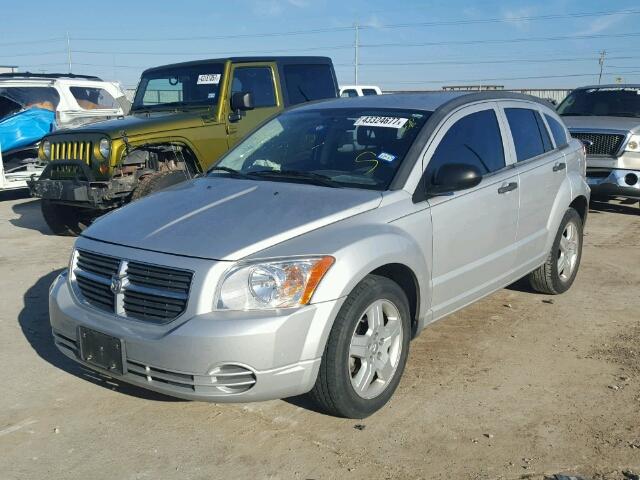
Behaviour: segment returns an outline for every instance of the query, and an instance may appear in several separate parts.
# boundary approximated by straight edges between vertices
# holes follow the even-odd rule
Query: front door
[[[233,146],[261,123],[283,109],[283,102],[280,93],[277,88],[277,71],[275,63],[252,63],[250,64],[233,64],[231,71],[231,82],[226,99],[227,111],[227,129],[229,136],[229,147]],[[242,117],[235,121],[229,121],[229,114],[231,114],[230,101],[232,94],[238,92],[249,92],[253,95],[254,109],[242,112]]]
[[[467,108],[454,114],[443,127],[436,140],[436,146],[424,172],[427,191],[431,180],[441,166],[448,163],[466,163],[478,167],[483,174],[483,179],[477,187],[430,199],[433,233],[432,302],[433,318],[437,319],[469,303],[502,285],[513,269],[516,252],[515,244],[518,220],[519,189],[517,173],[507,162],[505,154],[506,148],[494,103],[490,102]]]

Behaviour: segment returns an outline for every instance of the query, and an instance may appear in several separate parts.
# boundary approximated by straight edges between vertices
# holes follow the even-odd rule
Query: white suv
[[[129,108],[124,91],[118,83],[103,81],[97,77],[63,74],[0,73],[0,158],[3,162],[0,166],[0,190],[22,188],[26,188],[25,181],[33,175],[38,176],[44,167],[37,165],[37,148],[41,138],[54,129],[75,127],[81,125],[120,116],[126,114]]]

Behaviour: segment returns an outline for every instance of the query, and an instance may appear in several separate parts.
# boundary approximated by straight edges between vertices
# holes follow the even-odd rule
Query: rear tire
[[[396,390],[405,367],[411,333],[410,309],[406,294],[396,283],[384,277],[369,275],[353,289],[338,313],[326,344],[316,382],[309,396],[322,410],[332,415],[348,418],[362,418],[367,417],[385,405]]]
[[[62,236],[77,236],[89,226],[95,215],[92,215],[90,211],[84,208],[79,208],[67,205],[58,204],[49,200],[43,199],[41,202],[41,212],[48,227],[54,234]]]
[[[529,274],[529,281],[534,290],[546,294],[554,295],[563,293],[569,289],[574,281],[578,271],[581,259],[583,242],[583,228],[582,219],[575,209],[569,208],[565,214],[557,232],[550,252],[545,263]]]
[[[131,196],[131,200],[134,201],[147,196],[152,193],[164,189],[188,179],[188,172],[181,170],[167,170],[169,171],[155,172],[145,177],[141,180]]]

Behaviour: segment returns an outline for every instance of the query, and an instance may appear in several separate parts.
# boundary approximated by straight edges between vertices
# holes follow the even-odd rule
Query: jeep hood
[[[201,127],[206,124],[216,123],[214,114],[208,108],[199,108],[197,109],[176,111],[138,112],[105,121],[100,121],[74,129],[74,133],[84,132],[91,133],[103,133],[114,139],[122,136],[124,130],[128,137],[134,140],[135,136],[185,128]],[[62,129],[55,132],[61,134],[69,133],[68,129]]]
[[[202,178],[180,184],[130,204],[99,219],[81,235],[88,238],[120,245],[172,254],[218,260],[237,260],[302,234],[375,208],[381,203],[382,192],[360,189],[323,187],[314,185],[267,181],[258,181],[222,178]]]
[[[640,118],[605,116],[561,116],[569,130],[574,131],[579,131],[582,129],[593,129],[630,131],[635,133],[640,130]]]

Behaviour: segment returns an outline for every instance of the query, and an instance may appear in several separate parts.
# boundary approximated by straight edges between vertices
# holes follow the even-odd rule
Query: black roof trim
[[[225,57],[213,59],[206,59],[170,64],[154,67],[144,70],[142,74],[155,71],[178,67],[184,67],[217,63],[224,63],[228,61],[235,63],[264,62],[273,62],[284,65],[289,64],[332,64],[332,58],[320,56],[248,56],[244,57],[240,56],[238,57]]]
[[[89,80],[102,81],[102,79],[96,76],[66,73],[42,73],[20,72],[14,72],[12,73],[0,73],[0,78],[26,78],[49,79],[67,78],[74,79],[85,79]]]

